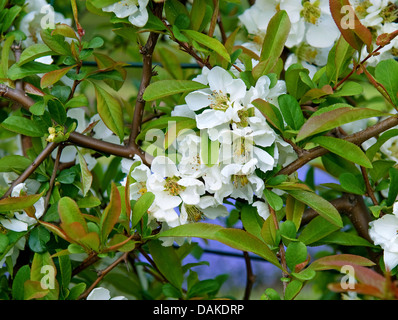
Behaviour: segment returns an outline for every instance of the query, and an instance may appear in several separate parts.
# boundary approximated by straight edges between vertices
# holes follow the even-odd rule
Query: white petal
[[[110,300],[110,294],[109,290],[102,287],[97,287],[99,288],[94,288],[87,297],[87,300]]]
[[[257,211],[260,216],[265,220],[270,216],[270,212],[269,209],[268,204],[267,204],[262,201],[255,201],[253,204],[253,206],[257,208]]]
[[[210,105],[212,101],[212,97],[210,92],[204,91],[199,91],[199,90],[188,94],[185,98],[185,100],[188,106],[192,111],[196,111],[204,108]]]
[[[27,231],[28,227],[28,225],[24,222],[20,221],[16,219],[10,219],[0,218],[0,224],[5,228],[12,231],[18,232]]]
[[[154,158],[152,162],[151,167],[152,172],[156,173],[163,177],[168,177],[179,176],[179,173],[176,166],[174,162],[167,157],[165,156],[159,156]]]

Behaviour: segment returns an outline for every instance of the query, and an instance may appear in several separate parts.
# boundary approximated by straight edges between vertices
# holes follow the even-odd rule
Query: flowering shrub
[[[390,0],[259,0],[255,1],[95,0],[60,2],[9,0],[0,2],[1,61],[0,66],[0,196],[0,295],[1,299],[90,300],[161,299],[203,299],[226,298],[220,291],[226,279],[223,275],[203,280],[195,267],[216,263],[202,259],[203,245],[209,239],[243,252],[247,275],[243,298],[249,300],[255,280],[250,260],[255,256],[279,269],[280,286],[260,288],[259,300],[300,299],[305,287],[320,291],[321,299],[397,299],[398,291],[396,280],[398,260],[398,174],[397,155],[398,119],[395,114],[398,106],[398,2]],[[322,171],[335,181],[328,183],[315,179]],[[185,263],[186,256],[195,257],[197,262]],[[314,255],[309,247],[321,248]]]

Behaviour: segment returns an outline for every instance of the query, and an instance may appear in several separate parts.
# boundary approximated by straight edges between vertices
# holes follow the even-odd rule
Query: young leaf
[[[339,177],[339,181],[342,188],[348,192],[360,195],[364,195],[366,191],[365,185],[362,176],[357,176],[353,174],[350,172],[344,172],[346,173],[342,173]]]
[[[320,216],[317,216],[308,223],[299,235],[298,240],[302,242],[307,245],[310,245],[320,240],[330,234],[334,232],[340,228]]]
[[[49,65],[42,63],[34,61],[31,61],[26,63],[21,66],[17,64],[12,65],[9,69],[8,72],[8,78],[12,80],[16,80],[21,79],[28,76],[35,75],[52,71],[56,70],[59,68],[55,65]]]
[[[318,144],[329,151],[338,155],[346,159],[362,166],[366,168],[372,168],[372,164],[363,151],[356,145],[352,143],[345,140],[327,136],[319,136],[311,139],[311,141]]]
[[[295,242],[291,241],[288,245],[286,249],[285,256],[287,265],[291,271],[294,271],[297,264],[299,264],[303,262],[307,259],[308,255],[308,253],[307,248],[305,244],[299,241]]]
[[[332,129],[340,126],[344,124],[352,122],[357,120],[380,116],[383,116],[384,113],[377,110],[366,108],[354,108],[348,105],[344,104],[338,104],[328,107],[328,109],[321,113],[316,113],[311,116],[305,123],[301,128],[297,136],[297,140],[295,141],[300,141],[312,135],[323,132],[328,131]]]
[[[89,232],[87,224],[77,204],[74,200],[69,197],[63,197],[59,200],[58,205],[58,210],[59,214],[62,224],[67,225],[69,225],[76,222],[80,224],[82,227],[85,233]]]
[[[31,45],[24,50],[23,51],[18,62],[18,65],[21,66],[28,62],[32,61],[38,58],[51,55],[55,55],[57,54],[48,47],[48,46],[43,43],[39,43]]]
[[[29,195],[17,197],[8,197],[0,200],[0,212],[17,211],[19,211],[32,206],[42,197],[42,194],[35,194],[33,195]]]
[[[118,100],[109,93],[106,90],[94,83],[97,102],[97,109],[100,116],[103,121],[107,127],[119,137],[120,141],[123,141],[124,135],[124,129],[123,114],[121,106]]]
[[[76,66],[74,65],[72,65],[72,66],[48,72],[49,73],[44,74],[41,80],[40,84],[41,88],[45,88],[51,86],[57,82],[69,71]]]
[[[351,6],[348,0],[330,0],[330,10],[333,18],[342,35],[345,39],[355,50],[360,51],[364,43],[367,47],[369,53],[372,41],[372,35],[369,29],[366,28],[360,21],[355,13],[355,10]]]
[[[14,36],[10,36],[6,38],[2,47],[1,54],[0,73],[0,78],[7,78],[7,76],[9,65],[9,57],[11,46],[15,38]]]

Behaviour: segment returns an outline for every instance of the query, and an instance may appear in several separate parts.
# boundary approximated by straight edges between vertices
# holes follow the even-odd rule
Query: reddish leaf
[[[366,284],[356,283],[354,288],[352,289],[346,288],[348,289],[343,289],[343,288],[340,283],[333,283],[328,285],[328,287],[331,291],[338,292],[355,292],[359,294],[362,294],[371,296],[379,298],[383,298],[383,293],[379,290],[376,288],[372,286]]]
[[[368,259],[360,256],[349,254],[340,254],[338,255],[332,255],[323,257],[316,260],[312,263],[309,267],[316,271],[320,270],[324,270],[335,269],[340,270],[342,266],[346,265],[365,266],[372,266],[375,264]]]
[[[51,71],[47,73],[44,75],[43,76],[40,83],[41,88],[45,88],[50,86],[57,82],[70,70],[76,66],[74,65],[62,69]]]
[[[104,244],[109,234],[112,230],[114,226],[117,222],[121,213],[121,198],[118,190],[115,184],[112,182],[110,201],[107,207],[105,208],[101,217],[100,227],[101,231],[101,243]]]
[[[329,0],[330,10],[333,18],[336,24],[344,38],[354,49],[360,51],[364,43],[367,47],[369,53],[371,49],[372,39],[372,35],[370,31],[362,24],[356,15],[354,10],[351,6],[348,0]]]

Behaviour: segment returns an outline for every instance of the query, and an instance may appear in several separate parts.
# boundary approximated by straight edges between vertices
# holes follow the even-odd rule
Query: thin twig
[[[64,148],[63,144],[60,144],[58,147],[56,158],[55,158],[53,171],[49,182],[49,189],[47,192],[46,198],[45,199],[44,212],[46,212],[49,204],[52,192],[57,174],[57,172],[59,167],[60,159],[62,152],[63,148]]]
[[[90,293],[107,274],[123,261],[126,261],[128,253],[129,252],[125,252],[117,259],[105,269],[103,270],[98,272],[98,276],[97,278],[92,284],[84,293],[79,296],[78,300],[85,299]]]
[[[249,252],[244,251],[243,253],[246,267],[246,275],[247,273],[246,282],[245,292],[244,295],[243,300],[249,300],[253,285],[254,285],[255,280],[255,276],[253,273],[253,271],[250,257],[248,253]]]
[[[367,194],[371,199],[374,205],[378,205],[379,204],[375,196],[372,188],[370,184],[368,175],[365,168],[362,166],[360,166],[361,172],[365,182],[366,192]]]
[[[14,180],[10,187],[6,192],[1,198],[2,199],[3,199],[11,195],[13,188],[17,185],[24,182],[40,165],[52,152],[58,145],[57,143],[52,142],[47,144],[47,145],[43,150],[31,164],[16,180]]]

